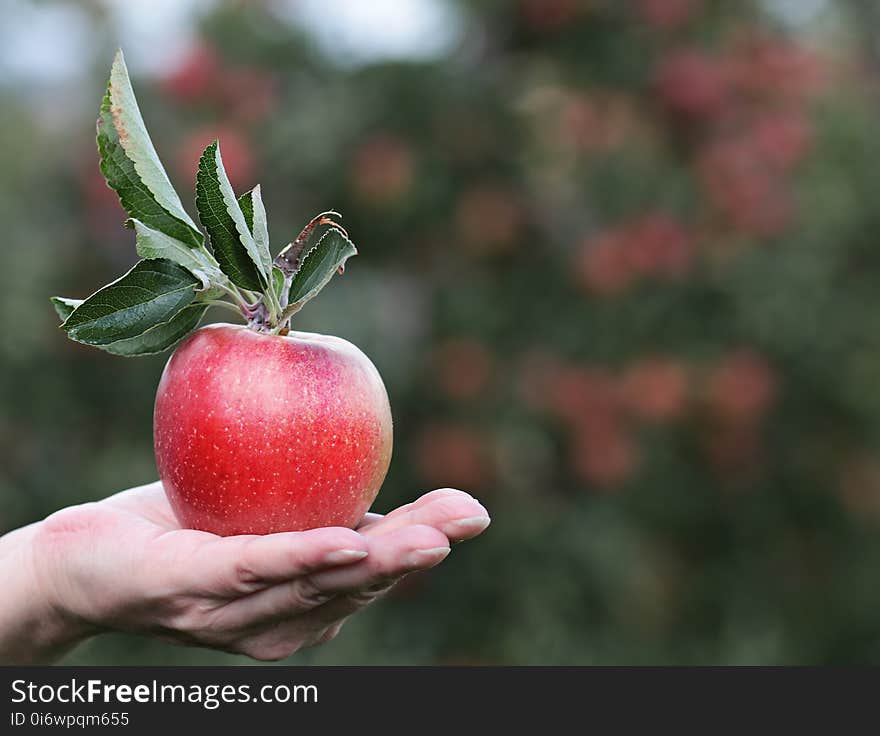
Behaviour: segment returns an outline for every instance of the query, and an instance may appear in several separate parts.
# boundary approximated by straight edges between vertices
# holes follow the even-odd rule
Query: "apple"
[[[195,205],[201,229],[184,208],[159,159],[147,132],[121,51],[115,56],[96,127],[101,172],[127,213],[140,260],[126,273],[84,299],[50,297],[68,338],[119,356],[153,355],[177,346],[161,377],[154,409],[154,447],[159,475],[180,525],[221,535],[264,534],[329,526],[356,526],[372,504],[388,470],[392,448],[392,422],[388,398],[378,371],[360,349],[337,337],[291,331],[291,321],[358,252],[332,209],[319,213],[273,257],[266,212],[259,184],[242,194],[235,191],[224,166],[218,139],[207,145],[197,163]],[[216,324],[196,329],[209,307],[230,310],[246,320],[246,325]]]
[[[215,324],[198,329],[177,348],[165,367],[157,391],[154,418],[154,444],[158,470],[172,508],[183,526],[222,535],[271,533],[329,526],[355,526],[372,504],[388,470],[392,448],[392,421],[388,398],[381,377],[371,361],[355,345],[337,337],[301,332],[282,335],[255,331],[243,325]]]

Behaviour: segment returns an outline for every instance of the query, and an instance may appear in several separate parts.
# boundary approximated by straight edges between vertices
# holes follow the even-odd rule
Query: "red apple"
[[[222,535],[262,534],[327,526],[356,526],[372,503],[387,473],[392,449],[392,421],[387,394],[378,371],[360,349],[340,338],[294,331],[285,336],[257,332],[243,325],[215,324],[198,330],[179,346],[166,365],[157,392],[154,419],[154,444],[159,474],[174,512],[183,526]]]

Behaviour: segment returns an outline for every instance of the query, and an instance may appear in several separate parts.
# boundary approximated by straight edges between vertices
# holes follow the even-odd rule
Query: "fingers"
[[[214,539],[201,546],[196,554],[186,562],[188,576],[200,581],[200,590],[220,596],[237,597],[322,570],[353,564],[367,557],[369,549],[367,541],[362,535],[350,529],[338,527],[328,527],[308,531],[279,533],[262,536],[238,536]]]
[[[312,583],[319,589],[334,594],[352,592],[372,587],[417,570],[429,569],[444,559],[450,551],[447,537],[437,529],[426,525],[407,525],[380,535],[369,537],[369,556],[359,563],[343,568],[322,571],[309,576]]]
[[[365,535],[370,536],[382,535],[409,525],[426,525],[441,531],[453,543],[475,537],[489,526],[490,520],[487,510],[477,501],[468,495],[451,489],[446,489],[427,494],[416,502],[400,508],[384,517],[372,520],[358,529]]]
[[[368,512],[357,526],[356,529],[359,531],[363,531],[364,529],[372,524],[385,518],[385,515],[377,513]]]
[[[213,598],[225,598],[212,607],[208,628],[263,644],[270,639],[272,652],[318,640],[326,630],[335,632],[338,623],[375,600],[405,574],[434,567],[448,555],[450,543],[476,536],[490,524],[487,509],[467,494],[449,488],[431,492],[385,516],[368,515],[359,529],[327,528],[303,532],[223,538],[211,537],[195,553],[185,556],[187,575],[205,582],[202,587]]]
[[[378,592],[399,577],[415,570],[427,569],[439,563],[449,552],[448,539],[440,532],[428,526],[410,526],[389,533],[369,542],[369,555],[360,561],[343,567],[324,569],[246,596],[224,606],[221,623],[224,628],[245,629],[276,620],[286,619],[318,608],[340,594],[363,592],[374,589]]]
[[[413,502],[401,506],[385,515],[372,513],[367,514],[362,522],[358,527],[358,531],[363,531],[371,525],[384,519],[390,519],[405,513],[413,509],[441,498],[451,496],[473,498],[468,494],[459,490],[448,488],[434,490],[424,494]]]

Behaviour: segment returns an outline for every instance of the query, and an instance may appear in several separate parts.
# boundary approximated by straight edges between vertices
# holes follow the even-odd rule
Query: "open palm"
[[[159,482],[118,493],[102,501],[64,509],[43,522],[35,552],[36,570],[61,611],[88,631],[121,630],[155,635],[177,642],[245,654],[261,660],[277,660],[305,647],[333,639],[347,617],[370,603],[407,573],[435,566],[449,553],[449,544],[479,535],[490,522],[485,508],[467,494],[451,489],[435,490],[385,516],[368,514],[357,530],[335,527],[260,536],[248,535],[225,537],[179,527]]]

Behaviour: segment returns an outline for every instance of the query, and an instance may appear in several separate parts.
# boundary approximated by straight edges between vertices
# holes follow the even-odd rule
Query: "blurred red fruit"
[[[706,389],[706,399],[710,410],[715,417],[729,425],[747,425],[761,419],[769,409],[775,399],[777,390],[777,379],[773,370],[765,358],[753,350],[744,349],[723,357],[713,368],[708,378]]]
[[[200,102],[214,93],[223,74],[219,56],[213,48],[205,44],[200,44],[193,47],[175,68],[161,81],[161,88],[178,102],[184,104],[194,104]]]
[[[763,114],[754,123],[750,133],[756,149],[767,163],[774,168],[781,171],[788,171],[801,161],[809,149],[812,139],[812,128],[808,119],[802,112],[778,111]]]
[[[604,232],[582,244],[575,265],[576,276],[582,284],[595,293],[608,296],[617,294],[625,290],[639,277],[648,276],[679,277],[686,273],[693,261],[693,241],[683,226],[667,214],[660,212],[653,212]]]
[[[494,472],[493,463],[488,445],[483,436],[471,428],[463,426],[434,424],[426,427],[416,441],[414,462],[419,476],[427,485],[450,485],[465,488],[483,489],[490,483]]]
[[[211,46],[202,43],[193,47],[181,61],[179,65],[161,81],[161,88],[178,102],[191,105],[209,103],[218,106],[227,119],[233,119],[241,123],[252,123],[265,119],[274,109],[277,99],[277,91],[273,79],[263,71],[246,68],[227,68],[217,51]]]
[[[577,432],[574,437],[572,447],[572,466],[575,473],[586,483],[607,490],[616,488],[631,478],[638,466],[638,449],[631,436],[618,423],[598,428],[587,427]]]
[[[737,90],[748,96],[761,98],[776,105],[783,101],[800,102],[810,98],[823,89],[826,74],[820,59],[811,50],[782,38],[770,36],[758,36],[744,39],[731,52],[729,60],[730,79]]]
[[[382,133],[362,143],[354,153],[351,175],[352,186],[357,196],[368,203],[383,205],[393,203],[403,198],[409,191],[413,183],[415,163],[412,152],[408,144],[393,135]]]
[[[625,291],[635,279],[636,275],[631,265],[626,249],[626,243],[619,232],[610,231],[584,241],[579,249],[574,267],[577,280],[590,291],[603,296],[613,296]]]
[[[177,169],[181,177],[191,177],[206,146],[212,142],[215,138],[219,140],[222,159],[230,180],[237,192],[247,189],[255,184],[254,179],[255,161],[252,147],[248,139],[236,129],[225,126],[203,127],[188,135],[181,146],[177,159]]]
[[[631,225],[626,232],[626,250],[629,263],[634,271],[641,274],[657,274],[672,277],[682,276],[692,264],[692,241],[682,225],[665,213],[658,212],[645,215]]]
[[[277,91],[274,79],[265,73],[254,69],[229,69],[224,72],[219,88],[219,100],[225,112],[238,121],[245,123],[260,122],[271,114],[277,104]]]
[[[786,184],[768,164],[767,158],[751,141],[743,139],[731,139],[717,142],[706,149],[699,157],[698,166],[709,201],[736,230],[750,235],[769,236],[777,234],[787,228],[792,216],[792,205]]]
[[[603,425],[615,422],[620,404],[617,384],[607,371],[597,368],[566,367],[558,372],[552,385],[547,386],[549,399],[548,405],[552,414],[571,425],[581,427]]]
[[[694,49],[679,49],[667,53],[660,59],[655,77],[655,89],[661,103],[670,113],[690,119],[713,120],[723,113],[728,103],[728,89],[726,73],[718,61],[702,52]]]
[[[657,357],[641,359],[631,364],[624,372],[621,383],[621,393],[623,401],[630,413],[641,419],[649,421],[666,421],[680,417],[686,407],[689,383],[688,369],[681,361],[668,358]]]
[[[494,362],[491,354],[485,345],[473,339],[467,338],[456,338],[442,342],[434,351],[432,361],[437,382],[448,397],[460,401],[473,400],[488,389],[494,370]]]

